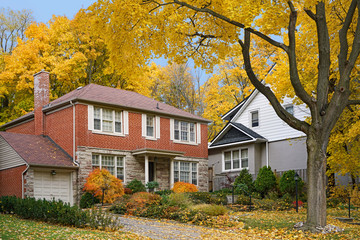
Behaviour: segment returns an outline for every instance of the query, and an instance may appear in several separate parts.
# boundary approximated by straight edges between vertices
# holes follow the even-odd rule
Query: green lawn
[[[81,229],[77,228],[67,227],[40,222],[20,219],[15,216],[11,215],[4,214],[0,214],[0,239],[66,239],[142,239],[135,234],[125,233],[120,231],[114,232],[105,232],[97,230]]]

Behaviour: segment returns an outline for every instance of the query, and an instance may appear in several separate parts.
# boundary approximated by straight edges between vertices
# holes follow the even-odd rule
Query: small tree
[[[247,194],[245,195],[249,194],[254,191],[254,184],[252,176],[249,172],[248,169],[244,169],[242,170],[241,170],[239,175],[235,180],[234,185],[236,188],[236,193]],[[246,185],[247,189],[247,193],[245,193],[243,189],[237,187],[241,184]]]
[[[282,193],[283,194],[288,193],[292,196],[295,196],[296,190],[295,173],[295,171],[294,170],[291,170],[287,171],[281,176],[279,186],[280,190]],[[304,183],[300,177],[299,176],[298,187],[298,193],[300,194],[302,191],[304,184]]]
[[[198,190],[196,186],[196,185],[189,183],[181,182],[177,182],[175,183],[174,184],[174,185],[172,189],[172,191],[176,193],[193,192],[198,192]]]
[[[124,194],[124,190],[123,186],[122,181],[111,174],[108,170],[96,168],[89,175],[86,180],[83,190],[87,192],[91,193],[95,196],[101,198],[103,202],[109,203],[113,203],[116,199]]]
[[[276,187],[276,178],[270,167],[265,166],[260,169],[257,177],[254,183],[255,188],[257,192],[261,194],[262,197],[264,197],[268,192]]]

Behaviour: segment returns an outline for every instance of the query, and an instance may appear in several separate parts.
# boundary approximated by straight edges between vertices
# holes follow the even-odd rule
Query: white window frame
[[[146,137],[155,138],[155,116],[151,115],[146,115]],[[152,134],[150,134],[149,128],[152,128]],[[149,124],[150,123],[152,124]]]
[[[155,140],[160,139],[160,117],[155,115],[149,114],[142,114],[142,137],[146,138],[148,140]],[[153,119],[153,134],[152,136],[148,134],[148,117],[154,118]]]
[[[184,172],[184,170],[181,170],[181,163],[188,163],[189,165],[189,172],[188,179],[184,182],[191,183],[195,185],[198,186],[199,182],[199,172],[198,167],[199,169],[199,164],[198,162],[184,161],[174,161],[173,164],[173,170],[172,168],[173,174],[173,182],[175,183],[180,181],[181,179],[181,172]],[[194,172],[193,168],[193,164],[194,165],[196,166],[196,170]],[[193,174],[196,174],[196,178],[195,179],[193,178]],[[195,184],[194,183],[194,179],[196,181],[196,184]],[[177,178],[176,176],[177,174]]]
[[[200,126],[196,123],[195,122],[191,122],[174,119],[172,128],[170,128],[172,132],[171,136],[173,137],[172,141],[179,143],[195,144],[199,143],[199,138],[198,136],[199,132],[198,130]]]
[[[240,171],[243,169],[249,169],[249,149],[247,148],[238,148],[236,149],[230,149],[222,152],[222,171],[225,172],[236,171]],[[230,169],[225,169],[225,153],[229,153],[230,151]],[[234,167],[234,152],[235,152],[238,151],[238,155],[239,167],[237,168]],[[247,152],[247,158],[242,158],[242,152],[246,150]],[[243,167],[243,160],[247,160],[247,167]]]
[[[125,179],[126,174],[125,167],[125,156],[111,155],[105,155],[94,153],[92,155],[91,164],[93,169],[98,167],[98,168],[102,169],[103,167],[103,158],[108,157],[113,157],[114,161],[114,165],[111,167],[114,167],[114,173],[113,175],[118,178],[118,169],[121,168],[123,169],[123,179],[119,178],[120,179],[125,183]],[[94,164],[94,156],[97,156],[98,158],[98,164]],[[119,160],[122,159],[122,166],[119,166],[118,164],[118,160]]]
[[[124,125],[127,124],[128,118],[128,113],[124,111],[120,110],[117,110],[95,106],[90,106],[90,104],[88,109],[89,113],[88,115],[89,121],[89,130],[92,130],[93,133],[105,134],[110,135],[124,136],[127,131],[127,126]],[[104,123],[106,122],[111,122],[111,131],[105,131],[104,128]],[[110,119],[108,120],[104,119],[104,115],[105,111],[110,111],[111,113],[111,121]],[[100,125],[100,129],[96,129],[95,122],[97,120],[98,120]],[[120,122],[120,131],[116,131],[117,126]],[[99,118],[95,118],[96,114],[96,111],[99,111]]]

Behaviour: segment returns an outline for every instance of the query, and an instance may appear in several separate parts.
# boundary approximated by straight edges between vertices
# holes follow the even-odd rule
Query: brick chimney
[[[44,133],[44,115],[42,111],[43,106],[47,105],[49,102],[49,73],[43,70],[41,70],[41,71],[35,74],[34,75],[34,107],[35,129],[35,135],[43,135]]]

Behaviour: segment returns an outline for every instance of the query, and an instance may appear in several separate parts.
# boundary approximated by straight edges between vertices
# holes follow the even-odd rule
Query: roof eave
[[[34,113],[32,112],[28,114],[20,117],[11,121],[0,126],[0,128],[3,128],[8,129],[8,128],[23,122],[26,121],[30,120],[34,118]]]

